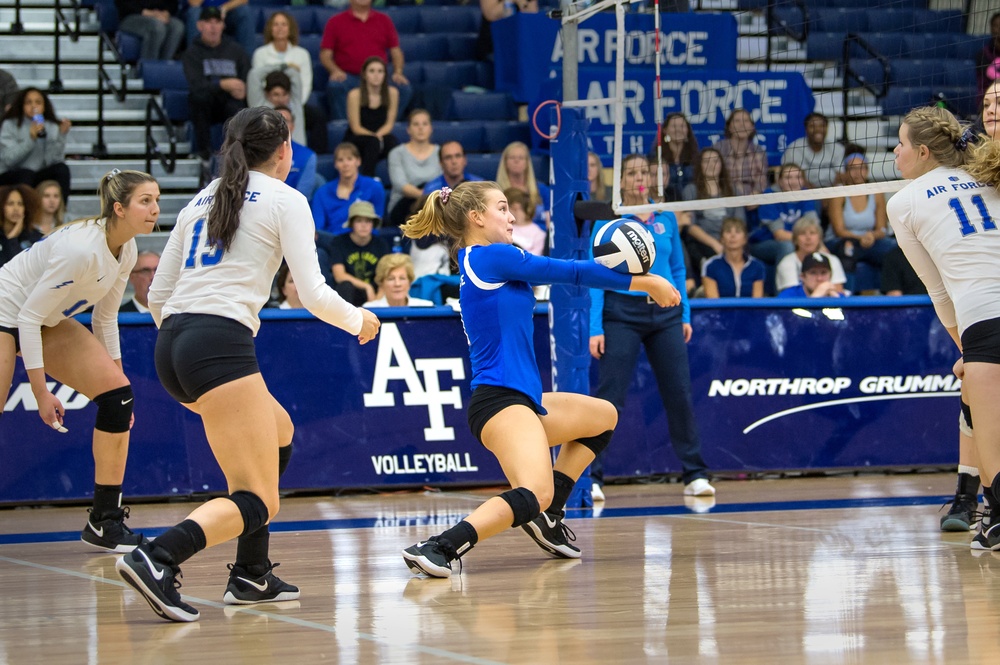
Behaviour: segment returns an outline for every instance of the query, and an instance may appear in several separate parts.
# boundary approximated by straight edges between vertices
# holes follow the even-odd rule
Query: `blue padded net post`
[[[590,194],[587,172],[588,142],[586,132],[589,123],[582,109],[563,107],[561,111],[561,127],[558,137],[550,141],[552,161],[552,234],[550,253],[552,257],[562,259],[589,260],[590,222],[579,224],[573,212],[576,200],[586,200]],[[549,316],[553,390],[589,394],[590,357],[589,352],[589,290],[583,287],[552,285],[550,295]],[[577,483],[567,503],[567,507],[593,507],[589,467]],[[557,124],[556,109],[551,110],[551,127]]]

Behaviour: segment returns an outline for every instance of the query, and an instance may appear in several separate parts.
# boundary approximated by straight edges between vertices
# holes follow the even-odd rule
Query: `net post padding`
[[[586,132],[589,122],[581,108],[562,108],[561,129],[557,137],[550,142],[552,181],[552,194],[550,256],[560,259],[588,260],[589,254],[590,223],[586,221],[580,222],[574,214],[574,203],[589,196],[589,182],[587,178],[588,143]],[[590,357],[589,352],[589,291],[586,287],[567,285],[551,285],[549,306],[550,342],[553,390],[589,394]],[[591,485],[588,467],[581,476],[566,505],[572,507],[591,507],[593,503],[590,492]]]

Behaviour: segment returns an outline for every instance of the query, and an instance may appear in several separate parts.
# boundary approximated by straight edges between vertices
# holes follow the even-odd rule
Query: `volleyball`
[[[599,230],[594,239],[593,254],[596,262],[618,272],[633,275],[646,274],[654,263],[656,253],[654,239],[648,230],[639,222],[634,220],[618,219],[609,223]]]

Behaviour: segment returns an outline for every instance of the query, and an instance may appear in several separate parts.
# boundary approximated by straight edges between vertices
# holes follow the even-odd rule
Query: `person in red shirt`
[[[371,8],[372,0],[351,0],[349,8],[331,17],[325,26],[320,50],[320,61],[330,74],[326,92],[332,117],[336,119],[346,119],[346,98],[349,91],[359,86],[359,76],[366,58],[377,56],[392,63],[391,83],[399,89],[398,114],[403,115],[412,95],[412,90],[404,73],[404,56],[399,44],[398,34],[389,16]]]

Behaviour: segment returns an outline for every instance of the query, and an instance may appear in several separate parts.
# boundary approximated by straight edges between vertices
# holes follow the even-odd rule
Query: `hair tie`
[[[121,173],[121,172],[118,168],[114,168],[106,177],[107,181],[111,181],[115,176]]]
[[[960,151],[965,152],[970,142],[971,143],[975,143],[976,139],[975,135],[970,128],[966,127],[963,131],[959,139],[955,143],[955,147]]]
[[[443,186],[440,190],[440,197],[442,205],[446,205],[448,201],[453,190],[447,186]]]

